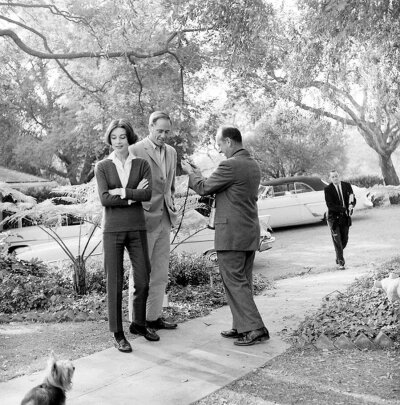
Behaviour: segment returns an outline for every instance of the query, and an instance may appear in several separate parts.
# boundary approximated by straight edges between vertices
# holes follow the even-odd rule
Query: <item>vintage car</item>
[[[49,232],[47,232],[42,228],[38,226],[26,226],[17,228],[9,229],[0,233],[0,235],[4,235],[3,243],[7,244],[7,249],[8,253],[12,253],[14,250],[35,245],[39,245],[51,242],[54,240],[51,236]],[[91,226],[87,223],[80,225],[76,223],[71,225],[64,225],[53,228],[57,235],[64,240],[78,238],[80,234],[86,236]]]
[[[204,226],[197,232],[189,233],[179,239],[174,239],[174,231],[171,232],[171,241],[173,241],[170,250],[178,253],[183,252],[193,253],[206,255],[210,261],[216,262],[216,253],[214,249],[214,231]],[[37,244],[31,244],[24,247],[16,248],[15,252],[18,258],[24,260],[38,259],[42,261],[50,263],[68,259],[67,255],[62,249],[56,241]],[[270,215],[260,217],[261,229],[259,251],[265,251],[270,249],[275,239],[271,234],[269,225],[270,219]],[[77,256],[81,252],[88,240],[88,233],[82,233],[82,237],[76,237],[63,239],[64,243],[68,248],[72,255]],[[97,228],[89,241],[86,253],[93,252],[92,255],[97,256],[102,255],[102,234],[101,229]]]
[[[259,215],[271,215],[270,226],[273,228],[305,224],[314,223],[325,221],[327,208],[325,201],[324,190],[328,183],[318,177],[302,176],[275,179],[263,182],[259,189],[259,198],[258,203]],[[355,210],[369,208],[373,206],[372,202],[367,189],[354,186],[352,186],[357,202]]]

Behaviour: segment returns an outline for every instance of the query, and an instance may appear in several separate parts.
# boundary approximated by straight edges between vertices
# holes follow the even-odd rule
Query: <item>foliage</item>
[[[400,256],[385,263],[379,268],[375,270],[375,274],[362,277],[354,282],[345,292],[334,292],[326,297],[322,306],[317,312],[305,319],[294,333],[295,336],[301,336],[309,341],[314,341],[323,333],[331,338],[336,338],[343,334],[354,340],[361,332],[370,338],[374,338],[381,330],[396,342],[400,343],[400,309],[398,303],[390,303],[384,293],[380,290],[373,288],[374,279],[381,279],[387,277],[391,271],[400,273]]]
[[[86,273],[87,289],[88,294],[84,296],[77,295],[73,289],[73,269],[71,264],[64,264],[59,267],[54,266],[48,267],[42,263],[21,261],[10,255],[0,257],[0,280],[2,287],[0,294],[0,313],[8,314],[10,318],[0,318],[17,320],[28,319],[40,321],[65,321],[72,320],[78,316],[80,320],[91,319],[103,319],[107,318],[106,293],[106,281],[102,261],[97,259],[89,260]],[[171,280],[168,287],[168,292],[170,299],[170,307],[164,311],[179,321],[205,315],[213,309],[226,304],[225,295],[221,279],[215,268],[207,267],[205,258],[194,255],[173,255],[171,257]],[[258,294],[266,288],[273,288],[268,282],[259,276],[254,276],[254,293]],[[123,284],[124,300],[127,300],[128,280],[129,271],[126,271]],[[129,259],[125,257],[124,266],[126,270],[130,267]],[[210,273],[214,279],[211,285]]]
[[[391,2],[372,2],[371,10],[380,10],[374,16],[368,15],[364,26],[364,16],[358,20],[359,16],[368,14],[369,6],[364,5],[370,2],[344,2],[328,1],[303,0],[295,4],[291,2],[282,2],[269,14],[270,22],[259,34],[247,51],[245,60],[238,58],[223,66],[231,83],[236,80],[241,83],[240,87],[251,96],[257,94],[264,98],[266,93],[274,99],[283,99],[291,101],[301,108],[317,115],[330,118],[341,124],[356,127],[367,144],[378,154],[382,175],[386,184],[400,184],[391,156],[400,144],[399,107],[399,80],[398,25],[393,16],[397,15]],[[372,25],[371,20],[380,22]],[[339,28],[346,24],[346,30]],[[380,46],[379,38],[385,46]]]
[[[263,177],[267,179],[291,176],[298,174],[311,174],[328,172],[330,167],[344,167],[344,141],[341,130],[323,119],[310,114],[302,112],[298,109],[284,104],[279,104],[269,113],[265,114],[256,126],[253,137],[246,141],[246,145],[260,165]]]
[[[6,255],[0,255],[0,280],[1,284],[0,295],[0,312],[9,313],[24,311],[46,309],[50,307],[53,299],[59,295],[67,295],[72,293],[69,287],[68,281],[59,275],[50,273],[46,267],[40,262],[31,262],[21,261],[12,256]]]
[[[53,239],[61,248],[71,261],[74,267],[74,281],[75,291],[80,294],[86,294],[86,274],[85,265],[86,261],[96,248],[98,244],[90,250],[88,247],[95,231],[101,220],[102,211],[97,195],[94,181],[88,184],[75,186],[65,186],[52,190],[60,196],[37,203],[36,200],[21,193],[9,188],[6,184],[0,182],[0,193],[3,195],[10,195],[14,202],[0,202],[0,210],[5,210],[12,213],[0,223],[12,223],[22,219],[28,220],[32,225],[36,225]],[[80,227],[79,234],[79,248],[78,255],[72,252],[57,232],[63,221],[67,217],[71,217],[78,218],[82,223],[86,221],[93,224],[84,242]],[[59,203],[60,200],[66,202],[63,204]]]
[[[0,30],[0,37],[19,38],[16,42],[20,48],[6,41],[1,41],[2,55],[2,78],[9,86],[0,87],[0,94],[8,110],[16,114],[16,124],[4,116],[5,138],[7,142],[0,151],[0,157],[10,155],[9,166],[37,174],[42,170],[49,176],[58,176],[68,180],[71,185],[87,182],[93,177],[93,164],[108,153],[108,149],[101,139],[110,119],[124,117],[130,119],[141,138],[147,133],[147,117],[155,109],[165,109],[171,112],[174,123],[175,134],[171,141],[178,151],[179,156],[193,152],[195,137],[191,103],[185,101],[184,79],[189,73],[194,73],[202,67],[197,55],[199,46],[196,41],[189,41],[190,32],[203,29],[192,29],[187,33],[171,14],[170,3],[159,0],[150,3],[125,0],[115,2],[110,0],[94,4],[83,4],[78,0],[67,1],[57,7],[46,3],[32,7],[26,7],[22,4],[1,4],[0,9],[0,18],[10,29]],[[58,49],[59,60],[54,61],[53,49]],[[28,146],[30,151],[30,159],[26,159],[25,151]],[[175,11],[185,4],[176,1]],[[29,40],[24,36],[29,32]]]
[[[65,177],[72,184],[87,182],[93,177],[93,163],[109,152],[100,139],[110,119],[122,116],[129,118],[142,138],[147,132],[147,116],[156,109],[168,109],[173,117],[175,134],[171,141],[178,151],[178,156],[193,153],[198,135],[194,119],[201,119],[205,134],[199,141],[206,142],[218,123],[241,112],[233,100],[260,99],[259,108],[268,98],[289,100],[303,109],[357,128],[366,142],[378,155],[385,184],[398,184],[399,180],[391,156],[400,143],[399,106],[399,32],[397,3],[386,1],[356,2],[303,0],[298,3],[238,0],[208,0],[203,2],[176,0],[156,0],[149,3],[126,0],[82,3],[78,0],[72,0],[56,6],[44,3],[32,8],[19,3],[5,3],[0,6],[0,19],[6,23],[6,29],[0,30],[0,37],[11,40],[1,42],[1,71],[4,83],[0,88],[0,94],[5,110],[14,113],[0,115],[0,126],[4,131],[4,142],[0,154],[9,165],[37,173],[43,169],[48,175]],[[213,77],[230,87],[229,103],[216,110],[201,98],[201,94]],[[263,112],[248,105],[246,125],[258,122]],[[31,153],[31,159],[24,159],[27,144]],[[334,134],[340,141],[340,130]]]
[[[0,231],[0,255],[2,254],[6,254],[9,250],[9,244],[7,240],[8,239],[10,234],[6,231],[2,231],[1,233]]]
[[[196,286],[210,282],[210,263],[205,256],[199,256],[194,254],[184,253],[178,254],[172,253],[170,259],[169,286],[181,286],[185,287],[189,285],[192,286]]]
[[[38,225],[47,228],[55,240],[60,240],[52,227],[60,226],[65,216],[70,215],[98,226],[101,221],[101,207],[97,195],[95,183],[92,182],[88,184],[75,186],[63,186],[52,190],[52,193],[60,195],[38,203],[35,199],[9,187],[4,183],[0,183],[0,193],[5,196],[11,196],[14,202],[8,202],[0,203],[0,209],[8,211],[13,214],[3,220],[3,223],[12,223],[16,222],[20,219],[26,219],[30,221],[32,225]],[[64,201],[64,204],[59,203]]]
[[[376,185],[383,185],[383,180],[380,176],[374,175],[362,175],[364,176],[360,176],[348,178],[345,180],[353,185],[360,187],[368,188],[372,187]]]
[[[391,2],[351,2],[343,1],[338,4],[330,1],[321,3],[314,0],[303,0],[302,5],[302,13],[301,29],[294,42],[298,48],[296,63],[297,74],[293,83],[295,87],[303,89],[301,96],[298,92],[295,98],[300,105],[336,119],[341,122],[356,127],[366,142],[379,156],[382,175],[386,184],[399,185],[399,180],[390,156],[400,143],[400,130],[398,116],[400,110],[399,97],[399,80],[398,25],[396,17],[398,5],[392,9]],[[307,94],[315,94],[323,98],[331,107],[320,106],[304,101]]]
[[[33,187],[29,187],[24,193],[25,194],[32,197],[38,202],[42,202],[53,197],[53,193],[51,188],[47,187],[37,188]]]

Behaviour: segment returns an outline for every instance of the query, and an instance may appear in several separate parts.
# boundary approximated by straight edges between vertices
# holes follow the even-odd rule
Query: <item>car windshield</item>
[[[273,188],[272,186],[268,186],[260,185],[258,192],[258,198],[261,199],[269,198],[274,196]]]
[[[297,194],[303,193],[310,192],[314,191],[314,189],[308,185],[304,183],[302,183],[296,182],[295,184],[294,182],[295,188],[296,195]]]

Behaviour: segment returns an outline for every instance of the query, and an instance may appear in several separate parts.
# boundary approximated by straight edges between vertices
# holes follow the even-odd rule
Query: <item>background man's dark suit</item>
[[[343,250],[346,246],[348,241],[349,228],[351,225],[351,219],[349,210],[350,198],[353,199],[352,204],[353,208],[356,204],[356,200],[350,183],[341,181],[340,183],[343,197],[343,203],[341,203],[335,184],[331,183],[324,188],[325,195],[325,199],[328,209],[328,224],[330,228],[333,242],[336,254],[336,263],[341,266],[344,266],[345,262],[343,254]]]

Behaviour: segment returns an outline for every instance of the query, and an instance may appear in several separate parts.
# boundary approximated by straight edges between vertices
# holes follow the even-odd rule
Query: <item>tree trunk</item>
[[[74,268],[73,281],[74,291],[79,295],[85,295],[87,291],[86,286],[86,271],[85,262],[84,262],[82,257],[78,256],[75,263],[74,264]]]
[[[391,155],[383,155],[379,154],[379,162],[385,186],[386,185],[396,185],[396,186],[400,184],[398,175],[397,174],[392,162]]]

